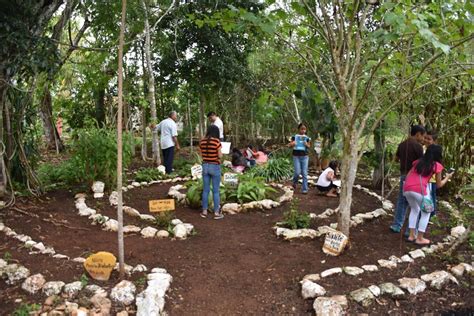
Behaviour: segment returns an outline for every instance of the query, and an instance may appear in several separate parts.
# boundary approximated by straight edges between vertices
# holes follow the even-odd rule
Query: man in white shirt
[[[224,128],[222,120],[219,118],[215,112],[209,112],[207,115],[208,118],[212,125],[216,125],[219,129],[219,135],[220,141],[224,141]]]
[[[165,167],[167,175],[171,173],[173,169],[172,167],[174,158],[174,149],[179,150],[180,148],[177,136],[178,136],[176,123],[177,119],[177,114],[175,110],[169,113],[168,118],[161,121],[155,128],[160,134],[160,141],[163,157],[163,163]]]

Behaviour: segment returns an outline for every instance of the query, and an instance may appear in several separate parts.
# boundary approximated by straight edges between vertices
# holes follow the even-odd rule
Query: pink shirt
[[[444,168],[440,163],[436,162],[432,172],[427,176],[421,176],[421,182],[422,184],[420,187],[420,175],[416,172],[415,167],[418,161],[418,160],[413,162],[412,168],[407,175],[406,179],[404,183],[403,191],[409,191],[419,193],[425,195],[427,194],[426,189],[429,181],[433,174],[437,174],[441,172]],[[421,191],[421,186],[422,186],[423,190],[423,194]]]

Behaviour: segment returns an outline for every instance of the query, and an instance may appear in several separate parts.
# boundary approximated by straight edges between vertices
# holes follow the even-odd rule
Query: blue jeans
[[[394,218],[394,220],[391,226],[393,230],[398,230],[399,232],[403,225],[405,219],[406,211],[408,206],[408,202],[403,194],[403,187],[406,177],[405,175],[401,176],[400,177],[400,182],[399,195],[397,201]]]
[[[214,208],[214,212],[218,214],[220,207],[220,197],[219,193],[221,176],[221,166],[217,164],[202,163],[202,169],[203,184],[202,205],[202,210],[207,210],[209,205],[209,196],[211,183],[212,181],[212,187]]]
[[[298,183],[299,175],[301,174],[303,179],[302,192],[307,192],[308,190],[308,164],[309,158],[306,154],[306,156],[293,156],[294,172],[293,181],[294,185]]]

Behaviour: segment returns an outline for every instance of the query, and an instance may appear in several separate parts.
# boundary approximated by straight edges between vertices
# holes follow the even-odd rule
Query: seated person
[[[316,186],[320,192],[326,192],[326,196],[331,197],[337,197],[337,189],[338,187],[332,182],[336,180],[336,171],[338,167],[338,162],[334,160],[329,163],[329,167],[324,170],[319,177]]]
[[[265,152],[263,147],[261,146],[259,146],[257,153],[256,162],[258,165],[262,165],[266,163],[268,160],[268,156]]]
[[[247,166],[252,167],[256,165],[256,159],[258,156],[259,155],[252,145],[248,145],[247,149],[244,151],[244,155],[247,160]]]
[[[238,148],[233,148],[231,157],[232,169],[233,170],[237,172],[242,173],[245,169],[247,166],[247,162],[245,158],[241,152]]]

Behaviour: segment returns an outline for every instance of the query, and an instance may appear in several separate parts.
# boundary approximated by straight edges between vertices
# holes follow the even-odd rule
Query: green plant
[[[283,221],[278,223],[279,226],[285,227],[290,229],[294,229],[309,228],[311,220],[310,215],[307,213],[302,212],[298,210],[297,206],[297,202],[298,201],[294,200],[291,205],[290,210],[284,213],[284,216]]]
[[[293,167],[288,158],[271,158],[266,164],[261,166],[257,166],[249,170],[249,173],[256,177],[260,177],[264,179],[268,182],[277,182],[286,180],[290,178],[293,174]]]
[[[165,211],[167,212],[163,212],[157,213],[159,214],[155,216],[155,224],[159,227],[166,228],[166,229],[171,226],[171,222],[174,218],[174,213],[171,211]]]
[[[80,281],[83,288],[88,285],[89,279],[85,273],[83,273],[80,277],[79,281]]]
[[[142,181],[149,182],[163,179],[167,176],[165,174],[161,173],[158,169],[154,168],[141,168],[136,172],[135,176],[135,180],[139,182],[144,182]]]
[[[236,198],[239,203],[244,203],[254,201],[262,200],[270,197],[270,193],[276,193],[277,191],[271,187],[266,185],[263,178],[255,177],[251,174],[245,174],[239,177],[239,184],[236,191]]]
[[[41,307],[41,305],[37,304],[21,304],[20,307],[19,307],[13,311],[13,315],[16,316],[29,316],[31,312],[39,311]]]
[[[202,203],[203,183],[202,179],[194,181],[191,181],[186,184],[187,190],[186,197],[188,204],[191,208],[200,208]],[[220,193],[220,197],[221,205],[227,201],[227,191],[226,187],[221,186],[219,189]],[[213,206],[212,189],[209,194],[209,207],[212,208]]]
[[[8,262],[12,260],[12,256],[10,252],[6,251],[3,256],[3,259]]]

